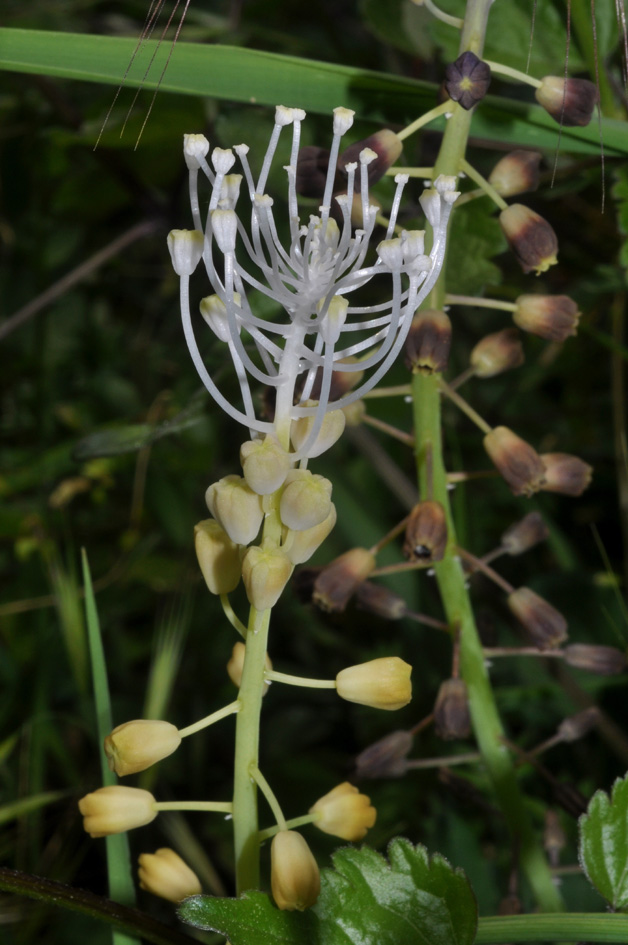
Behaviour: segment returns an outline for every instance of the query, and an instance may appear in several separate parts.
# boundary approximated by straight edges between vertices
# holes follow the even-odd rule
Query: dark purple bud
[[[467,51],[460,56],[455,62],[448,65],[445,74],[445,87],[451,99],[457,102],[467,111],[483,99],[487,92],[491,81],[491,71],[488,65],[471,52]]]

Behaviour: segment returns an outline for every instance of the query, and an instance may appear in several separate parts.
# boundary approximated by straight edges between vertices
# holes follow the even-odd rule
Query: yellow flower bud
[[[307,561],[315,552],[332,530],[336,523],[337,515],[335,505],[331,503],[329,514],[324,521],[311,528],[298,531],[290,531],[286,539],[283,549],[293,565],[301,564]]]
[[[342,410],[332,410],[324,416],[320,430],[314,442],[307,452],[309,459],[318,456],[331,447],[341,436],[345,427],[345,416]],[[299,449],[307,440],[314,424],[315,416],[306,416],[293,421],[291,428],[291,439],[295,450]],[[308,401],[301,406],[314,406],[316,401]]]
[[[247,546],[258,534],[264,515],[261,498],[253,491],[242,477],[235,475],[230,475],[209,486],[206,492],[205,499],[210,512],[227,533],[233,542]]]
[[[196,555],[204,578],[210,592],[218,595],[230,593],[238,585],[241,574],[240,551],[239,546],[231,540],[219,523],[211,518],[200,522],[195,526],[194,535]]]
[[[104,740],[104,748],[110,769],[120,776],[124,776],[142,771],[171,754],[177,749],[181,741],[178,729],[169,722],[157,720],[133,720],[117,726]]]
[[[383,657],[343,669],[336,676],[337,690],[340,697],[350,702],[391,711],[402,708],[411,701],[412,690],[410,678],[412,667],[399,657]]]
[[[288,453],[281,447],[277,438],[273,434],[269,434],[263,439],[253,440],[243,443],[240,449],[240,459],[243,469],[244,477],[251,490],[260,495],[272,494],[283,484],[290,469],[291,463]]]
[[[245,644],[241,642],[237,642],[233,648],[231,657],[227,664],[227,671],[230,678],[234,685],[239,688],[241,684],[245,653]],[[272,671],[272,663],[267,653],[265,659],[265,670]],[[268,691],[270,684],[265,682],[263,690],[263,696]]]
[[[280,514],[282,523],[291,529],[299,531],[312,528],[322,523],[330,514],[332,485],[330,481],[322,476],[313,474],[308,470],[296,470],[289,474],[287,483],[282,492],[280,503]]]
[[[80,800],[78,806],[84,820],[84,829],[94,838],[120,833],[150,823],[157,815],[155,808],[155,799],[151,793],[142,789],[115,785],[101,788],[87,795]]]
[[[368,829],[372,827],[376,820],[377,812],[371,805],[369,797],[359,792],[358,788],[348,782],[343,782],[321,798],[311,807],[309,812],[319,814],[318,818],[314,821],[314,825],[324,832],[348,841],[356,842],[364,838]]]
[[[202,890],[198,877],[175,851],[169,848],[160,848],[153,854],[145,853],[138,856],[139,868],[138,872],[140,887],[152,894],[173,902],[179,902],[188,897],[200,894]]]
[[[285,553],[279,549],[265,549],[255,546],[248,549],[242,561],[242,575],[248,599],[252,606],[259,610],[264,610],[273,607],[281,595],[292,573],[293,565]]]
[[[315,860],[306,842],[298,832],[290,830],[282,830],[273,837],[271,848],[271,887],[274,900],[279,909],[292,911],[296,910],[303,911],[316,903],[320,892],[320,873]]]

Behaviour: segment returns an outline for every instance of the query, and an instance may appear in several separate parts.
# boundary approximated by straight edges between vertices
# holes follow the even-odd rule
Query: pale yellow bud
[[[138,872],[140,887],[152,894],[173,902],[179,902],[188,897],[200,894],[202,890],[198,877],[175,851],[169,848],[160,848],[153,854],[144,853],[138,857],[139,867]]]
[[[241,683],[245,654],[245,644],[241,642],[237,642],[233,648],[231,657],[227,664],[227,671],[230,678],[234,685],[239,688]],[[272,671],[272,663],[267,653],[265,656],[265,670]],[[268,691],[270,684],[265,682],[263,689],[263,696]]]
[[[84,819],[84,829],[94,838],[120,833],[150,823],[157,815],[154,797],[149,791],[137,788],[116,785],[101,788],[85,796],[78,803],[79,809]]]
[[[310,558],[334,528],[337,517],[335,505],[331,503],[330,511],[326,519],[317,525],[305,530],[297,531],[290,531],[283,549],[293,565],[305,563]]]
[[[410,678],[412,667],[398,657],[384,657],[346,668],[336,675],[337,690],[340,697],[350,702],[391,711],[402,708],[411,701],[412,690]]]
[[[348,782],[343,782],[321,798],[311,807],[309,812],[318,814],[318,818],[314,822],[315,826],[324,832],[348,841],[356,842],[364,838],[367,832],[375,823],[377,814],[375,808],[371,806],[369,797],[359,792],[358,788]]]
[[[280,516],[283,524],[289,528],[298,531],[309,529],[324,522],[331,510],[331,499],[332,485],[330,481],[322,476],[313,474],[308,470],[296,470],[289,474],[287,484],[282,493],[280,503]]]
[[[284,552],[279,549],[265,549],[255,546],[248,549],[242,561],[242,575],[248,599],[251,605],[260,611],[273,607],[281,595],[292,573],[293,565]]]
[[[342,410],[333,410],[325,414],[322,423],[321,428],[314,442],[307,452],[308,457],[312,458],[320,455],[332,446],[341,436],[345,427],[345,416]],[[291,428],[291,439],[295,450],[299,449],[307,440],[314,424],[315,416],[306,416],[293,421]],[[314,406],[317,401],[308,401],[301,406]]]
[[[207,489],[205,497],[207,505],[211,513],[235,543],[247,546],[258,534],[264,514],[261,499],[250,487],[242,477],[235,475],[230,475],[213,484]]]
[[[117,726],[104,740],[104,749],[108,760],[109,768],[119,776],[124,776],[142,771],[171,754],[178,748],[181,741],[178,729],[169,722],[157,720],[133,720]]]
[[[316,904],[320,891],[320,873],[315,860],[306,842],[298,832],[290,830],[282,830],[273,837],[271,848],[271,887],[274,900],[279,909],[292,911],[297,910],[302,911]]]
[[[254,440],[243,443],[240,449],[240,459],[243,469],[244,477],[247,483],[254,492],[260,495],[266,495],[275,492],[284,482],[291,466],[290,457],[273,434],[269,434],[263,439]]]
[[[208,588],[214,595],[229,594],[238,585],[241,574],[240,551],[238,545],[232,541],[218,522],[212,519],[208,519],[200,522],[196,525],[194,531],[195,549],[199,565]]]

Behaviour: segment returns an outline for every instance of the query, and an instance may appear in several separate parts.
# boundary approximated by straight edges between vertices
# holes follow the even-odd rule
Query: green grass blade
[[[436,103],[436,85],[369,70],[234,47],[203,44],[178,43],[164,76],[161,90],[263,105],[298,105],[312,112],[327,113],[340,104],[354,109],[359,117],[379,122],[407,122]],[[119,85],[136,46],[136,39],[32,30],[0,29],[0,69]],[[482,139],[554,150],[558,140],[558,126],[540,107],[513,100],[488,96],[474,119],[474,135]],[[600,153],[597,123],[585,128],[562,128],[561,151],[587,155]],[[602,118],[605,151],[608,156],[628,154],[628,136],[623,122]],[[145,42],[125,82],[130,88],[140,85],[156,43]],[[166,42],[157,54],[145,87],[155,89],[171,47]],[[443,129],[443,119],[432,127]]]
[[[83,548],[82,553],[82,565],[85,594],[85,606],[92,671],[98,735],[100,745],[113,726],[106,666],[98,616],[87,555]],[[135,901],[135,891],[132,876],[128,836],[124,833],[106,837],[106,845],[109,891],[111,899],[125,905],[133,905]],[[112,936],[113,945],[140,945],[139,939],[114,929]],[[117,783],[117,778],[108,768],[104,752],[101,751],[102,781],[105,786]]]

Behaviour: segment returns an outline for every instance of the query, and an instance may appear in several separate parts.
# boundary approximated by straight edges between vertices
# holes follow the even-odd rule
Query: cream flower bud
[[[238,585],[241,574],[240,551],[238,545],[232,541],[218,522],[208,518],[196,524],[194,532],[195,549],[199,565],[207,586],[211,593],[218,595],[230,593]]]
[[[308,470],[295,470],[288,475],[287,483],[283,490],[280,501],[280,515],[282,523],[289,528],[297,531],[311,528],[325,521],[330,512],[332,485],[329,480]]]
[[[510,197],[522,193],[536,190],[539,182],[539,165],[542,157],[541,152],[517,149],[501,158],[490,173],[488,181],[502,197]]]
[[[171,754],[179,747],[181,740],[177,727],[166,721],[144,719],[126,722],[116,727],[104,740],[104,749],[108,760],[109,768],[121,777],[142,771]]]
[[[318,818],[314,821],[314,825],[322,831],[347,841],[356,842],[363,839],[367,832],[375,823],[377,814],[375,808],[371,805],[369,797],[359,792],[358,788],[348,782],[343,782],[322,797],[310,808],[309,812],[318,814]]]
[[[189,276],[194,272],[202,256],[204,244],[204,234],[196,230],[190,230],[174,229],[168,234],[167,243],[173,267],[178,276]]]
[[[289,455],[281,446],[276,436],[269,434],[263,439],[252,440],[243,443],[240,449],[240,459],[245,479],[250,488],[259,495],[265,495],[273,493],[283,484],[290,469],[291,463]]]
[[[273,837],[271,848],[271,889],[274,900],[280,910],[302,911],[316,904],[320,891],[320,873],[315,860],[306,842],[298,832],[291,830],[282,830]]]
[[[318,435],[307,451],[308,458],[315,458],[330,448],[341,436],[345,427],[345,416],[342,410],[332,410],[325,414]],[[299,450],[307,441],[313,426],[315,418],[314,416],[306,416],[293,420],[291,428],[291,439],[295,450]],[[302,406],[314,406],[316,401],[308,401]]]
[[[119,833],[148,824],[157,816],[154,797],[150,792],[137,788],[116,785],[101,788],[87,795],[80,800],[78,806],[84,820],[84,830],[94,838]]]
[[[205,497],[209,510],[231,539],[238,544],[247,545],[257,536],[264,515],[261,498],[253,491],[242,477],[235,475],[230,475],[213,484],[207,489]]]
[[[554,342],[564,342],[567,338],[575,335],[579,319],[581,314],[575,302],[566,295],[542,295],[530,294],[519,296],[516,300],[516,308],[513,314],[513,321],[523,330]]]
[[[470,363],[474,370],[475,377],[483,378],[489,378],[511,369],[518,367],[524,363],[524,355],[523,348],[516,328],[507,328],[486,336],[479,341],[472,350],[470,357]]]
[[[240,687],[241,683],[245,654],[245,644],[242,642],[238,642],[233,646],[232,654],[227,664],[227,670],[229,677],[236,687]],[[265,670],[272,671],[272,663],[267,653],[265,656]],[[264,683],[263,694],[264,696],[268,690],[271,683]]]
[[[173,902],[179,902],[190,896],[197,895],[203,891],[198,877],[175,851],[169,848],[160,848],[154,854],[144,853],[138,857],[139,867],[138,872],[140,887],[152,894]]]
[[[255,546],[248,548],[242,562],[242,575],[248,599],[251,605],[259,611],[268,609],[274,606],[278,600],[292,574],[293,566],[286,554],[280,549],[265,549]]]
[[[336,525],[337,515],[335,505],[331,503],[329,514],[324,521],[308,529],[296,531],[290,531],[285,541],[283,549],[293,565],[301,564],[307,561],[315,552]]]
[[[402,708],[411,701],[412,690],[410,678],[412,667],[399,657],[384,657],[342,669],[336,677],[337,690],[340,697],[350,702],[391,711]]]

